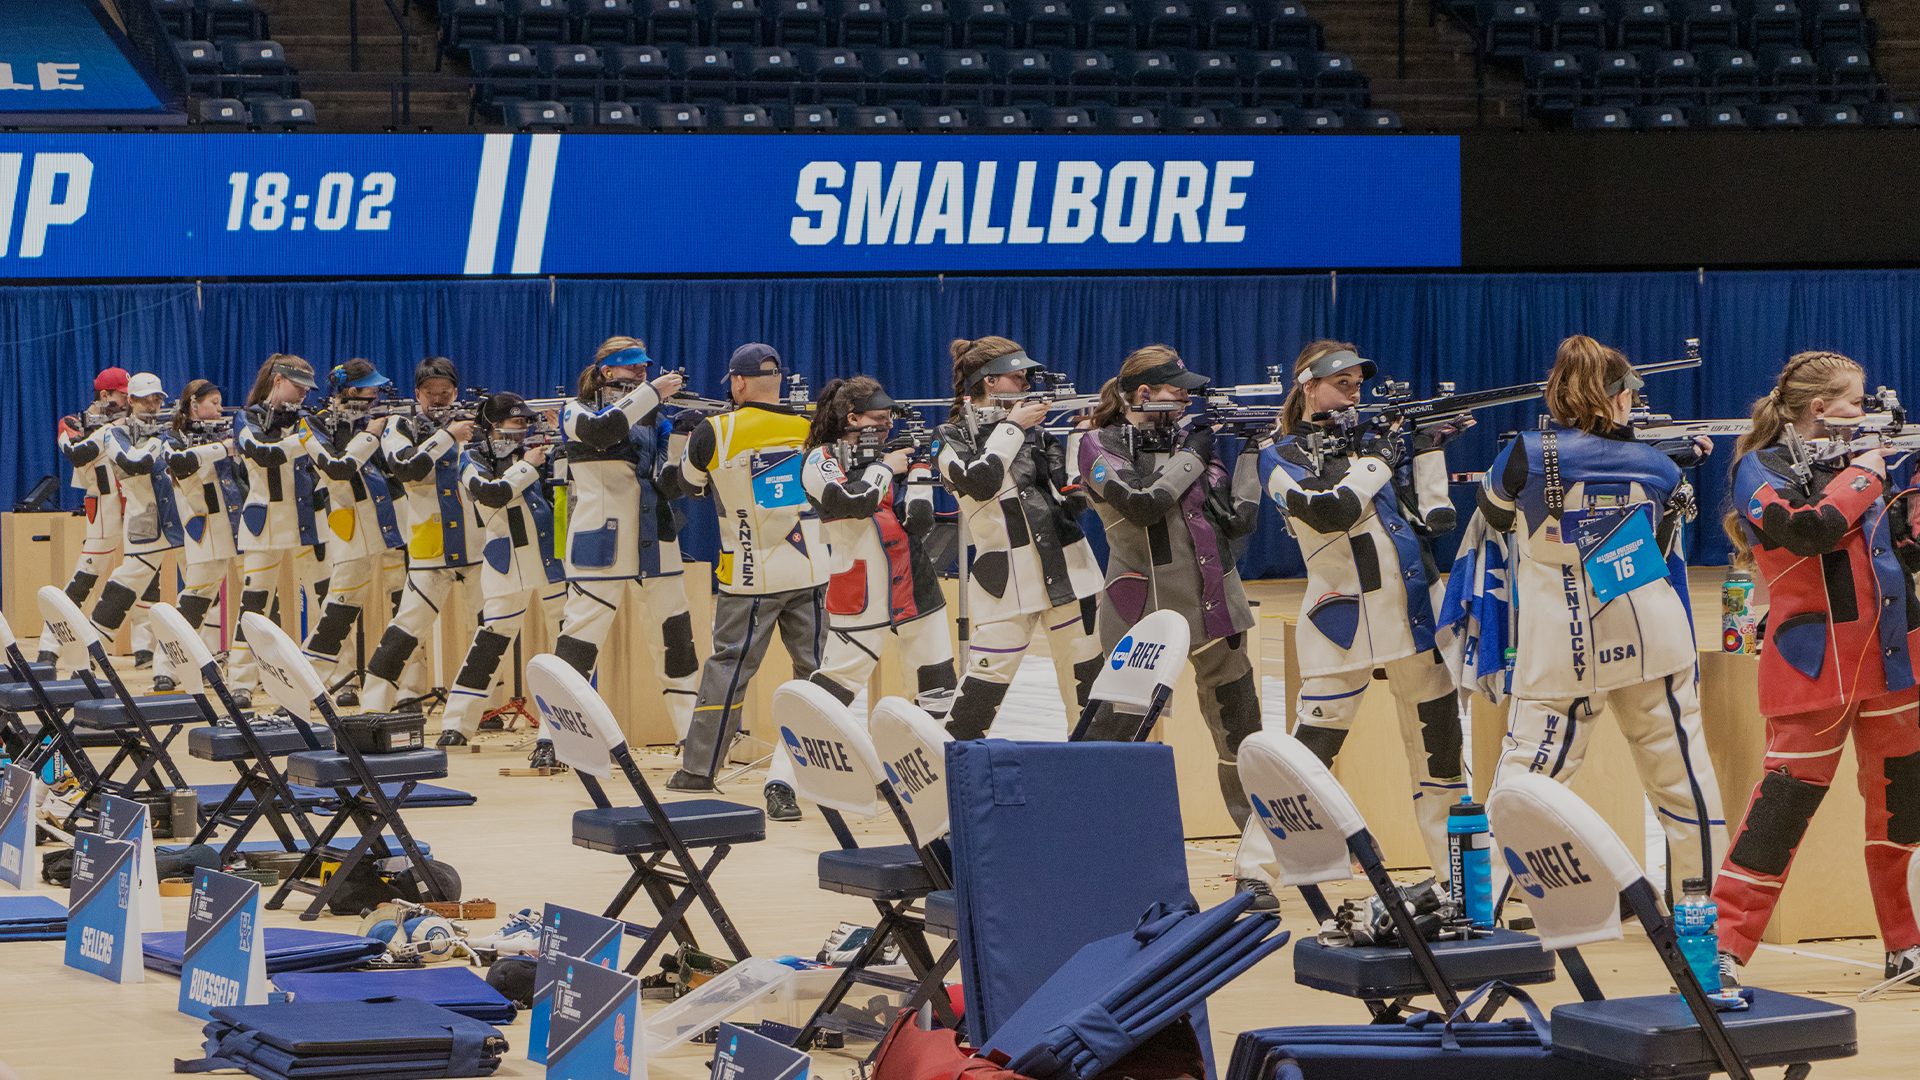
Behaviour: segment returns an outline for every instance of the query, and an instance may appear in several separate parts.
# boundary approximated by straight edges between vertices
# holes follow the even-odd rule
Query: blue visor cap
[[[599,366],[603,368],[619,366],[635,366],[650,365],[654,362],[642,347],[631,347],[610,355],[601,361]]]
[[[336,367],[330,374],[332,380],[337,389],[354,389],[377,388],[391,385],[391,380],[376,370],[354,380],[343,381],[345,367]]]

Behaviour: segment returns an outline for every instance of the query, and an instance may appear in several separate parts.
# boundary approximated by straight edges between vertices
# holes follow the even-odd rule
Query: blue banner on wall
[[[169,110],[151,83],[136,66],[131,46],[94,0],[0,0],[0,123],[15,124],[35,118],[57,122],[81,114],[161,113]]]
[[[1459,143],[1455,137],[1138,137],[774,136],[752,139],[609,135],[0,136],[0,278],[512,274],[707,274],[1453,267],[1460,262]]]

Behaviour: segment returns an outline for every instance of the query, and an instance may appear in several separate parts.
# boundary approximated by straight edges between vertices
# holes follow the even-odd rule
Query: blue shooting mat
[[[398,1080],[415,1077],[488,1075],[497,1068],[506,1043],[497,1029],[427,1002],[407,999],[388,999],[375,1002],[304,1002],[216,1009],[204,1029],[207,1060],[177,1063],[176,1071],[207,1071],[218,1068],[243,1068],[257,1076],[279,1078],[368,1077]]]
[[[1253,903],[1253,894],[1242,894],[1202,914],[1191,901],[1157,904],[1139,919],[1136,929],[1088,944],[1065,964],[1004,1023],[984,1049],[1008,1054],[1012,1071],[1041,1080],[1085,1080],[1105,1071],[1141,1044],[1200,1005],[1207,996],[1286,943],[1288,934],[1270,936],[1280,921],[1273,915],[1241,916]]]
[[[299,971],[340,971],[378,957],[385,951],[385,944],[376,940],[355,935],[305,929],[267,927],[264,931],[266,969],[269,975]],[[178,977],[184,964],[185,932],[169,931],[143,934],[144,965],[147,969]]]
[[[1132,934],[1143,913],[1157,903],[1191,903],[1172,749],[1161,743],[1022,743],[982,740],[947,743],[951,835],[963,984],[967,987],[969,1034],[980,1045],[988,1045],[1008,1018],[1083,946],[1117,934]],[[1211,1044],[1202,1024],[1196,1023],[1202,1048]]]
[[[474,805],[478,799],[471,793],[421,782],[398,808],[449,807]],[[333,789],[315,788],[297,784],[288,784],[300,809],[316,812],[330,812],[337,807]],[[232,785],[228,784],[194,785],[203,815],[209,813],[227,797]],[[253,806],[254,800],[251,791],[242,794],[229,810],[243,814]],[[402,785],[397,783],[382,784],[382,790],[389,800],[397,798]]]
[[[0,942],[58,940],[66,936],[68,913],[66,905],[51,897],[39,895],[16,895],[0,897]]]
[[[470,1018],[489,1023],[511,1024],[517,1015],[516,1007],[470,968],[445,966],[406,970],[337,973],[289,972],[273,979],[278,989],[293,994],[293,1001],[308,1002],[359,1001],[387,997],[398,997],[427,1001]]]

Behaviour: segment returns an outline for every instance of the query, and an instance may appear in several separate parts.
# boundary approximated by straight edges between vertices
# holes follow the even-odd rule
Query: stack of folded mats
[[[1278,915],[1256,914],[1240,918],[1253,902],[1253,893],[1244,893],[1203,913],[1190,899],[1153,905],[1133,931],[1094,941],[1081,949],[1031,996],[992,1036],[982,1052],[1000,1052],[1012,1059],[1006,1068],[1035,1080],[1091,1080],[1204,1002],[1205,998],[1286,943],[1289,933],[1269,936],[1279,923]]]
[[[357,1001],[388,997],[422,1000],[484,1023],[511,1024],[516,1016],[516,1007],[469,967],[440,967],[404,970],[337,973],[291,972],[274,978],[275,985],[299,1003]]]
[[[344,971],[381,956],[386,950],[385,944],[377,940],[356,935],[303,929],[269,927],[264,929],[266,971],[270,976],[285,972]],[[184,964],[185,932],[149,932],[143,935],[144,965],[147,969],[178,977]]]
[[[63,939],[67,933],[68,907],[53,898],[39,895],[0,896],[0,941],[38,941]]]
[[[399,808],[453,807],[474,805],[478,799],[470,793],[436,785],[421,783],[416,786]],[[289,783],[288,787],[301,810],[332,813],[339,807],[334,790]],[[231,788],[229,784],[194,785],[203,819],[226,798]],[[244,813],[252,808],[255,800],[250,792],[242,795],[230,809],[235,812]],[[398,783],[381,784],[383,792],[389,800],[397,798],[403,785]]]
[[[324,1077],[351,1077],[355,1080],[425,1080],[429,1078],[487,1076],[495,1072],[508,1043],[497,1029],[427,1002],[401,999],[382,1001],[292,1003],[218,1008],[204,1028],[206,1059],[176,1062],[176,1071],[202,1071],[234,1067],[266,1080],[317,1080]]]

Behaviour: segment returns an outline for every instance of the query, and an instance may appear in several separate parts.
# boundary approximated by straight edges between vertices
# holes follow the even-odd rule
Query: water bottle
[[[1683,897],[1674,907],[1674,917],[1679,946],[1701,987],[1708,994],[1717,994],[1721,988],[1716,930],[1717,906],[1708,894],[1706,880],[1702,878],[1687,878],[1683,883]]]
[[[1757,617],[1751,604],[1754,585],[1751,574],[1746,570],[1730,566],[1723,587],[1723,651],[1730,653],[1757,653]]]
[[[1456,910],[1468,917],[1476,927],[1491,928],[1493,924],[1491,882],[1489,825],[1484,806],[1473,802],[1470,795],[1462,795],[1460,803],[1450,807],[1447,824],[1449,868],[1449,893]]]

